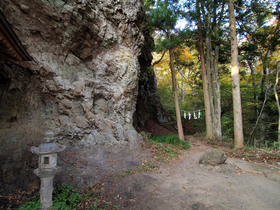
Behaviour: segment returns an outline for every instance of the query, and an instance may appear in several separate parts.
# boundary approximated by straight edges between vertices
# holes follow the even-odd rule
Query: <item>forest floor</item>
[[[199,164],[199,159],[201,155],[208,151],[217,150],[224,150],[222,147],[214,148],[206,143],[198,136],[186,136],[186,140],[191,143],[191,148],[183,151],[179,158],[166,164],[161,164],[156,170],[152,171],[130,174],[116,179],[112,184],[108,185],[104,184],[105,191],[109,193],[106,196],[108,200],[117,205],[119,209],[151,209],[155,210],[188,209],[198,210],[211,209],[211,210],[218,209],[255,209],[265,210],[274,209],[280,210],[280,166],[264,163],[250,162],[243,159],[228,158],[225,164],[214,166],[208,166]]]
[[[110,180],[106,180],[84,190],[86,191],[93,190],[98,207],[107,209],[156,210],[179,210],[183,209],[198,210],[236,209],[257,210],[280,210],[280,167],[276,164],[280,162],[280,154],[276,152],[270,152],[257,149],[250,149],[232,150],[227,147],[216,144],[209,144],[203,140],[203,135],[189,135],[184,138],[191,143],[191,149],[183,150],[176,146],[172,146],[178,153],[172,151],[172,156],[160,156],[159,153],[170,149],[169,145],[152,143],[148,141],[144,141],[143,148],[149,151],[153,155],[147,156],[147,161],[134,169],[123,171],[123,173]],[[225,164],[213,166],[199,164],[199,160],[200,156],[207,152],[213,150],[220,150],[225,152],[228,157]],[[18,192],[5,198],[14,206],[18,206],[26,198],[34,196],[34,192],[25,194]],[[173,134],[167,130],[150,122],[149,127],[153,127],[156,134]],[[85,209],[83,207],[76,209]],[[84,204],[88,202],[84,200]]]

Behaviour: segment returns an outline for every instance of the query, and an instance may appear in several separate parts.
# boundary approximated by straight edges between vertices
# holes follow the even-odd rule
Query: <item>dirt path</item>
[[[190,209],[195,209],[199,210],[208,209],[239,209],[254,210],[258,209],[263,210],[275,209],[280,210],[280,168],[275,166],[249,163],[242,160],[230,158],[226,161],[227,164],[213,167],[200,165],[198,162],[199,158],[203,153],[214,149],[195,139],[191,136],[186,137],[191,143],[192,147],[183,154],[183,159],[178,161],[174,164],[161,166],[159,171],[148,172],[129,175],[117,180],[111,191],[110,197],[114,199],[120,209],[151,209],[155,210]]]

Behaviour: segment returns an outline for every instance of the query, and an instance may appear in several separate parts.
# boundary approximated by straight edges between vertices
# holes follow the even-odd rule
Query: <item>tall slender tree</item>
[[[198,46],[198,50],[200,54],[203,84],[204,92],[204,96],[206,123],[206,138],[211,138],[222,139],[221,118],[221,110],[220,89],[218,61],[219,59],[219,42],[220,38],[222,21],[225,14],[224,13],[225,0],[195,0],[195,4],[191,6],[197,8],[192,12],[195,13],[193,20],[197,22],[199,42]]]
[[[234,139],[235,147],[239,148],[244,147],[243,125],[242,120],[242,108],[241,104],[240,87],[239,69],[238,54],[237,38],[235,21],[234,7],[233,0],[229,0],[229,18],[230,26],[231,48],[231,66],[232,86],[233,104],[234,126]]]
[[[278,61],[276,65],[277,70],[275,71],[277,71],[276,74],[276,80],[274,86],[274,91],[276,102],[277,107],[278,111],[278,141],[280,144],[280,109],[279,98],[277,90],[277,88],[279,81],[279,75],[280,65],[280,61]]]
[[[178,97],[178,93],[175,68],[174,65],[174,48],[178,46],[182,42],[181,35],[180,31],[175,29],[176,24],[180,15],[180,9],[178,5],[178,0],[158,0],[156,3],[154,8],[150,10],[150,14],[149,19],[150,24],[154,29],[154,30],[159,32],[158,37],[160,38],[156,42],[156,47],[158,51],[165,51],[163,52],[169,51],[170,65],[171,74],[173,91],[175,106],[176,118],[178,130],[178,135],[181,140],[184,140],[184,136],[182,124],[181,119],[179,103]]]
[[[206,68],[205,63],[204,42],[203,41],[203,34],[202,30],[200,6],[199,0],[196,0],[196,12],[198,32],[199,43],[198,48],[199,53],[200,57],[201,68],[201,72],[203,84],[204,102],[205,114],[206,134],[206,139],[213,139],[214,137],[211,111],[210,108],[210,104],[209,89],[208,91],[209,86],[209,82],[207,76]]]

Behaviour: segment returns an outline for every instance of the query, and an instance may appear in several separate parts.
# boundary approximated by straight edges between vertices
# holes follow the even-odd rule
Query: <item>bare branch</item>
[[[167,51],[168,50],[165,50],[162,55],[160,59],[158,61],[154,62],[152,66],[154,67],[156,64],[160,63],[160,62],[163,58],[165,54]]]

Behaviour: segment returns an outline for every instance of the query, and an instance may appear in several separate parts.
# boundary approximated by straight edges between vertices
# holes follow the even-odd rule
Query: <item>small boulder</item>
[[[225,154],[223,153],[225,152],[219,151],[210,151],[212,152],[208,152],[202,155],[199,160],[199,163],[211,165],[216,165],[225,163],[225,162],[227,158]]]
[[[191,210],[207,210],[211,208],[207,208],[207,206],[201,203],[196,203],[191,206]]]

